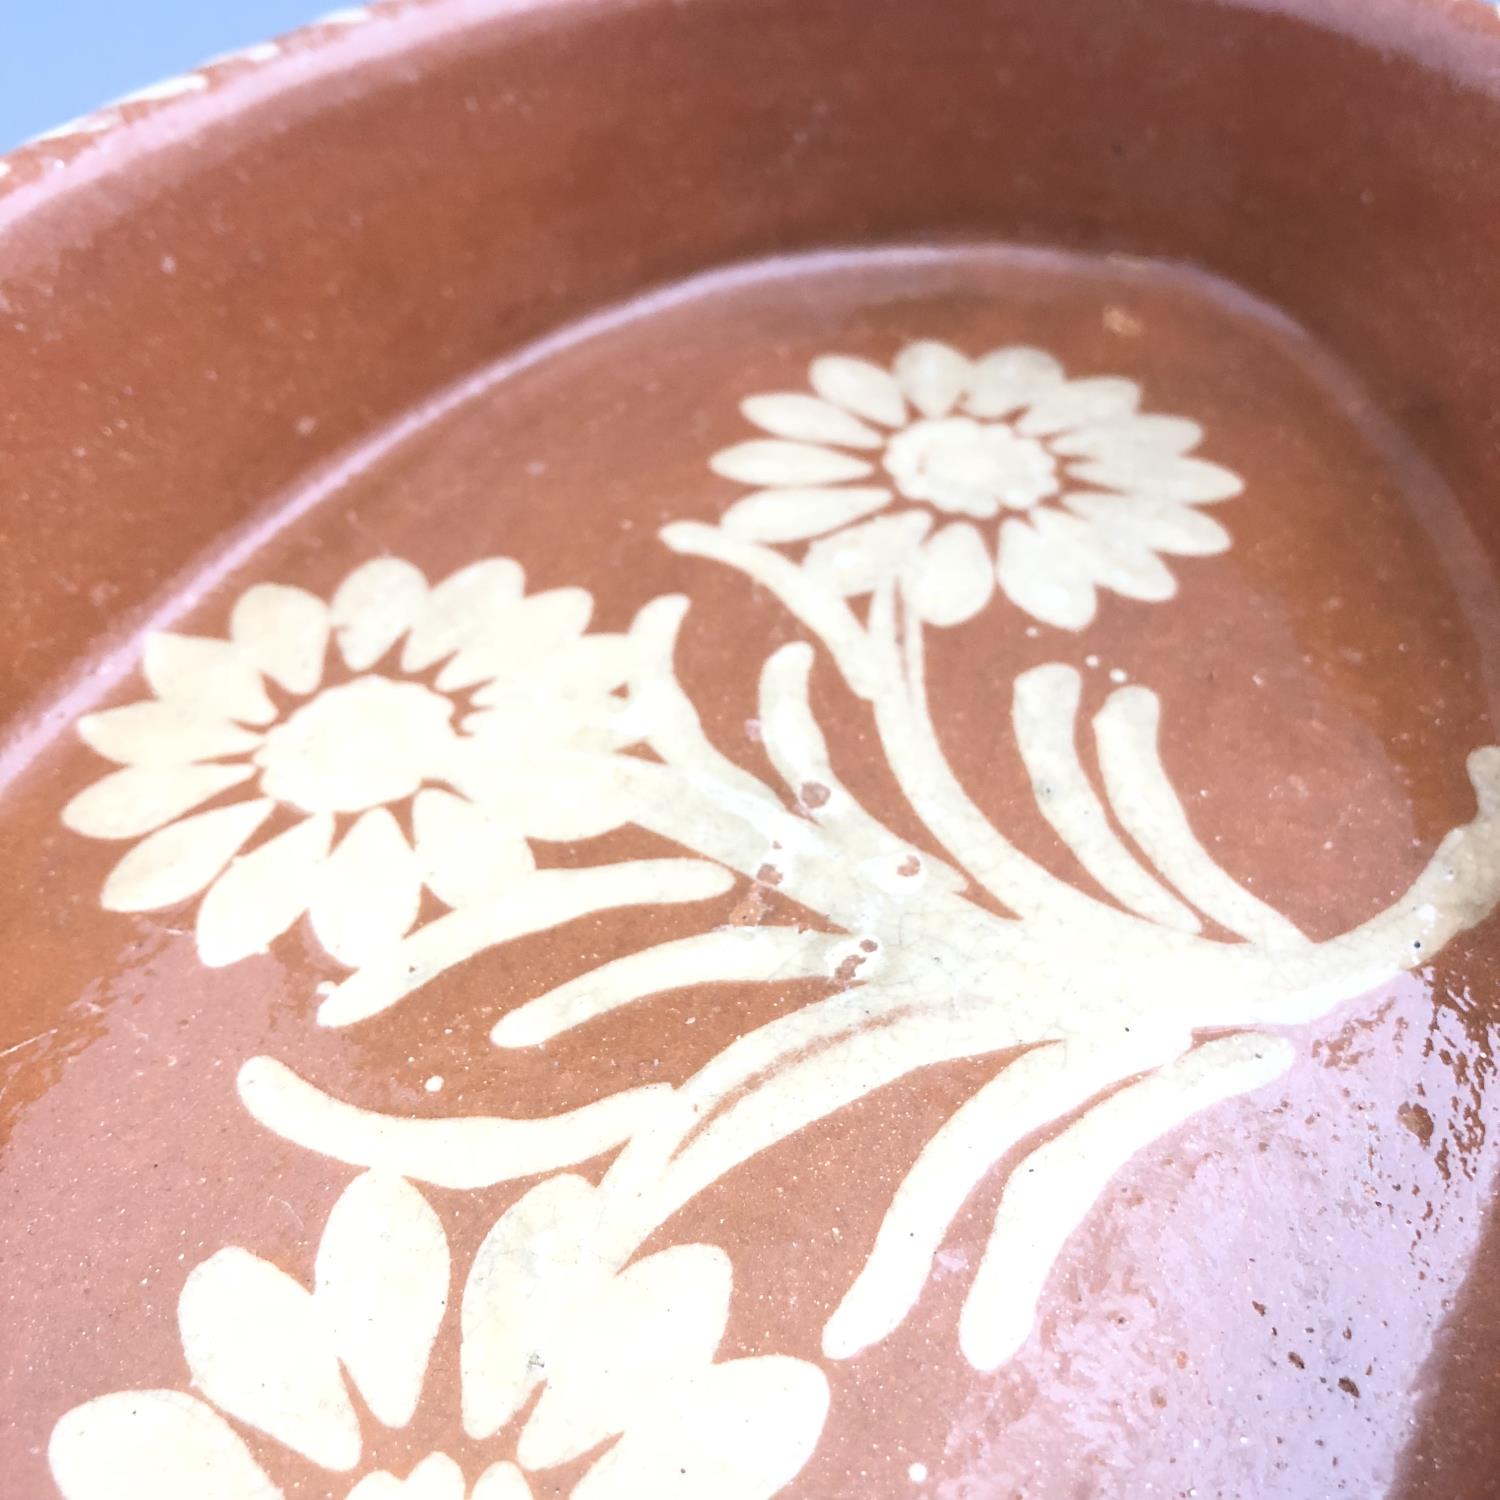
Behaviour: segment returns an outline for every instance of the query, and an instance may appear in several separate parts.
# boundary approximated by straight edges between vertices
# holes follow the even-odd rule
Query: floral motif
[[[356,967],[400,938],[415,922],[424,887],[452,908],[494,901],[533,871],[528,838],[576,839],[608,831],[629,816],[600,771],[601,756],[620,746],[622,701],[613,693],[628,673],[627,637],[584,633],[593,606],[587,591],[567,587],[525,597],[521,567],[509,559],[489,559],[464,568],[433,588],[411,563],[384,557],[354,570],[327,603],[300,588],[261,583],[243,594],[233,609],[228,640],[158,632],[145,643],[144,672],[154,697],[85,717],[79,733],[96,750],[122,767],[76,796],[62,814],[69,827],[92,838],[141,840],[114,868],[103,887],[103,905],[120,912],[160,909],[205,892],[196,919],[202,961],[219,967],[263,949],[307,911],[321,944],[345,966]]]
[[[54,1477],[66,1500],[274,1500],[282,1496],[234,1424],[264,1434],[320,1470],[356,1476],[347,1500],[530,1500],[525,1474],[569,1462],[618,1437],[571,1491],[575,1500],[718,1500],[765,1500],[795,1474],[811,1452],[827,1411],[826,1381],[814,1365],[777,1356],[712,1363],[728,1314],[731,1270],[723,1253],[705,1245],[673,1246],[616,1273],[586,1253],[576,1209],[589,1210],[589,1185],[568,1175],[545,1181],[503,1215],[478,1256],[464,1296],[462,1363],[465,1425],[471,1438],[491,1438],[539,1383],[547,1387],[520,1431],[515,1460],[492,1461],[468,1489],[460,1466],[442,1451],[426,1455],[402,1480],[385,1470],[362,1470],[363,1442],[347,1380],[383,1426],[403,1429],[415,1415],[434,1343],[446,1312],[451,1273],[447,1238],[430,1204],[400,1177],[367,1172],[352,1183],[333,1208],[317,1252],[313,1289],[243,1248],[222,1249],[189,1273],[178,1304],[182,1349],[199,1396],[169,1389],[114,1392],[84,1403],[58,1421],[48,1451]]]
[[[989,1055],[996,1068],[937,1128],[900,1181],[859,1271],[821,1330],[825,1358],[850,1360],[890,1336],[915,1310],[952,1225],[984,1175],[1011,1161],[959,1318],[958,1345],[974,1369],[996,1369],[1031,1337],[1046,1278],[1066,1241],[1128,1158],[1198,1111],[1275,1081],[1296,1055],[1282,1028],[1310,1020],[1432,956],[1500,900],[1500,747],[1469,756],[1476,811],[1384,912],[1316,942],[1221,865],[1195,831],[1159,753],[1160,700],[1146,686],[1117,684],[1085,715],[1086,681],[1068,662],[1035,664],[1011,683],[1010,728],[1041,819],[1088,880],[1068,881],[1007,837],[959,782],[927,700],[924,626],[964,621],[1000,590],[1035,619],[1077,630],[1094,618],[1098,590],[1162,601],[1177,587],[1161,556],[1222,552],[1229,536],[1199,508],[1239,492],[1235,475],[1191,455],[1203,435],[1192,421],[1142,413],[1134,381],[1068,378],[1050,355],[1012,346],[972,359],[930,341],[905,348],[888,369],[842,356],[813,361],[812,392],[752,396],[744,414],[768,435],[714,455],[716,472],[759,488],[713,525],[675,521],[660,533],[670,548],[725,563],[781,601],[860,700],[918,832],[887,827],[841,778],[812,701],[813,645],[784,643],[763,664],[755,724],[774,778],[763,779],[715,746],[673,666],[685,599],[651,600],[624,636],[586,635],[590,596],[574,588],[525,597],[516,563],[489,559],[432,586],[411,565],[384,558],[352,573],[327,605],[304,591],[262,584],[241,597],[226,641],[160,634],[147,643],[145,671],[155,697],[85,719],[84,739],[123,767],[69,804],[67,823],[94,838],[142,838],[107,879],[105,906],[149,910],[204,892],[196,929],[204,961],[222,964],[264,947],[306,912],[327,950],[355,970],[324,997],[320,1022],[347,1025],[386,1010],[477,953],[612,907],[706,900],[751,881],[818,918],[675,934],[576,974],[496,1019],[494,1045],[529,1049],[617,1009],[694,986],[824,980],[824,987],[740,1035],[680,1084],[647,1080],[551,1116],[383,1114],[330,1095],[274,1057],[240,1067],[239,1099],[258,1124],[296,1146],[362,1170],[329,1215],[310,1288],[244,1249],[224,1248],[189,1274],[177,1310],[193,1390],[115,1391],[68,1412],[54,1430],[49,1458],[66,1500],[276,1500],[246,1429],[352,1484],[346,1500],[530,1500],[534,1475],[593,1457],[573,1500],[762,1500],[793,1480],[815,1447],[828,1410],[828,1383],[817,1365],[776,1355],[716,1360],[729,1315],[733,1268],[718,1247],[686,1243],[641,1253],[687,1203],[763,1152],[919,1067]],[[413,1420],[439,1331],[451,1323],[449,1245],[417,1182],[465,1193],[528,1180],[479,1248],[460,1297],[458,1412],[465,1450],[515,1437],[472,1481],[445,1452],[428,1453],[402,1478],[369,1467],[351,1384],[376,1422],[400,1430]],[[629,821],[688,855],[536,870],[528,840],[584,838]],[[453,909],[412,931],[424,887]],[[570,1170],[614,1153],[593,1182]]]
[[[1141,413],[1139,385],[1120,377],[1067,378],[1057,360],[1040,350],[1013,345],[971,360],[946,344],[927,341],[905,347],[888,370],[862,359],[824,355],[809,366],[811,393],[753,395],[741,405],[746,418],[769,435],[720,451],[709,462],[720,476],[763,487],[728,510],[722,526],[741,540],[772,544],[812,541],[804,565],[846,595],[862,594],[899,571],[918,613],[931,624],[952,625],[972,617],[988,602],[997,582],[1010,601],[1044,623],[1076,630],[1093,620],[1099,587],[1148,602],[1172,598],[1177,584],[1160,555],[1202,556],[1225,551],[1231,539],[1219,523],[1195,508],[1239,494],[1241,483],[1229,470],[1189,455],[1202,439],[1202,429],[1186,419]]]

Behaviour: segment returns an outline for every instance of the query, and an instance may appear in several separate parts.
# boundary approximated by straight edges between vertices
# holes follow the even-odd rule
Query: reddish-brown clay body
[[[726,926],[838,928],[772,880],[745,877],[700,903],[603,909],[457,962],[387,1010],[343,1029],[318,1024],[319,1005],[348,974],[301,918],[262,953],[205,964],[192,900],[132,913],[100,900],[124,850],[65,827],[62,809],[109,769],[75,734],[80,716],[150,696],[138,665],[147,626],[223,639],[245,590],[270,581],[329,599],[353,568],[393,554],[437,581],[484,557],[517,559],[528,591],[587,589],[593,632],[623,633],[651,599],[687,596],[675,674],[719,750],[774,785],[756,683],[770,654],[813,633],[768,586],[662,541],[673,522],[717,524],[749,490],[709,461],[749,437],[747,397],[806,390],[814,360],[841,353],[886,369],[912,343],[1046,349],[1072,377],[1128,377],[1148,411],[1187,416],[1244,492],[1211,507],[1233,544],[1209,556],[1169,556],[1176,594],[1156,603],[1103,589],[1086,630],[1040,622],[1003,595],[925,640],[926,695],[949,765],[981,813],[1061,883],[1095,889],[1047,820],[1011,734],[1012,682],[1051,661],[1077,673],[1085,717],[1128,683],[1159,696],[1161,763],[1212,860],[1319,943],[1397,902],[1476,805],[1464,758],[1495,739],[1500,675],[1500,341],[1498,24],[1480,4],[993,4],[786,4],[745,0],[470,8],[437,0],[310,41],[83,143],[21,153],[0,193],[4,581],[0,822],[0,1266],[0,1464],[19,1496],[57,1494],[48,1443],[64,1414],[110,1391],[195,1389],[177,1313],[185,1278],[224,1246],[242,1246],[310,1288],[321,1234],[358,1168],[297,1146],[250,1118],[235,1081],[246,1060],[269,1055],[342,1102],[397,1118],[547,1117],[645,1083],[682,1087],[740,1036],[844,990],[851,974],[669,988],[529,1050],[496,1048],[489,1032],[509,1011],[611,958]],[[970,1054],[920,1067],[737,1165],[645,1237],[642,1253],[713,1244],[734,1264],[721,1361],[785,1355],[824,1372],[830,1412],[785,1494],[812,1497],[1489,1496],[1500,1415],[1492,1036],[1500,1013],[1500,924],[1486,916],[1413,965],[1293,1028],[1289,1071],[1179,1122],[1110,1178],[1055,1261],[1021,1351],[987,1371],[964,1357],[956,1329],[1011,1167],[1082,1113],[1076,1104],[978,1178],[902,1326],[853,1359],[828,1358],[820,1341],[914,1159],[997,1063]],[[253,1459],[283,1494],[344,1500],[359,1477],[446,1453],[473,1486],[487,1465],[515,1457],[517,1424],[477,1439],[459,1419],[462,1278],[494,1222],[542,1173],[472,1191],[418,1184],[446,1234],[454,1276],[414,1417],[392,1426],[361,1406],[358,1468],[320,1466],[242,1423]],[[902,840],[941,855],[890,765],[871,713],[820,640],[810,692],[837,778]],[[685,853],[630,819],[595,838],[536,840],[536,863],[564,870]],[[570,1495],[597,1453],[526,1469],[532,1495]],[[1205,995],[1200,1041],[1240,1027]],[[355,676],[329,652],[324,688]],[[577,1167],[598,1184],[609,1153]]]

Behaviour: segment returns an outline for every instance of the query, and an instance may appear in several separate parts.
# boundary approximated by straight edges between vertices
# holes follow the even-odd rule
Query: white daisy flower
[[[195,931],[202,961],[220,967],[262,950],[307,912],[321,945],[347,967],[357,967],[404,935],[416,920],[424,887],[453,907],[494,900],[535,867],[527,838],[576,839],[598,835],[629,819],[603,758],[621,744],[618,687],[628,675],[628,639],[621,635],[585,635],[593,604],[587,591],[568,587],[525,597],[520,565],[508,559],[481,560],[432,587],[411,563],[383,557],[347,576],[329,603],[300,588],[263,583],[247,590],[233,607],[228,640],[158,632],[146,640],[143,667],[154,697],[87,716],[78,725],[83,740],[122,768],[82,791],[63,811],[65,825],[91,838],[138,840],[104,882],[102,903],[115,911],[154,911],[202,894]]]
[[[813,394],[785,392],[752,396],[741,405],[745,416],[768,435],[719,451],[709,462],[718,475],[760,488],[727,511],[722,528],[737,537],[770,545],[814,540],[803,565],[846,595],[859,595],[899,572],[910,604],[933,625],[953,625],[976,615],[998,585],[1012,602],[1042,622],[1076,631],[1094,619],[1099,587],[1139,600],[1167,600],[1177,587],[1160,555],[1204,556],[1227,550],[1231,538],[1217,522],[1194,508],[1236,496],[1243,483],[1229,470],[1190,455],[1204,434],[1191,420],[1140,412],[1140,387],[1116,377],[1068,379],[1053,356],[1030,347],[1003,347],[972,360],[945,344],[928,341],[906,346],[888,370],[862,359],[834,355],[815,358],[808,371]]]
[[[520,1258],[476,1262],[463,1296],[462,1407],[440,1413],[459,1441],[494,1441],[502,1420],[475,1423],[472,1407],[494,1408],[511,1390],[546,1385],[513,1440],[516,1459],[480,1460],[472,1489],[460,1465],[442,1451],[427,1453],[401,1479],[371,1458],[352,1386],[375,1423],[391,1432],[407,1429],[423,1400],[440,1401],[445,1383],[427,1379],[452,1287],[451,1254],[442,1223],[420,1192],[404,1179],[371,1172],[357,1177],[336,1202],[318,1245],[312,1287],[241,1247],[224,1248],[191,1270],[178,1301],[178,1328],[194,1392],[169,1388],[113,1391],[72,1408],[55,1425],[47,1450],[51,1471],[64,1500],[282,1500],[286,1492],[269,1477],[248,1436],[310,1466],[290,1484],[292,1494],[346,1475],[346,1500],[532,1500],[531,1473],[565,1465],[619,1437],[571,1488],[572,1500],[768,1500],[806,1463],[827,1415],[827,1381],[814,1365],[778,1356],[712,1360],[728,1319],[731,1276],[723,1253],[703,1244],[670,1247],[615,1275],[582,1255],[568,1282],[580,1305],[504,1298],[524,1279],[559,1270],[558,1230],[529,1221],[522,1199],[491,1232],[492,1243],[524,1224],[542,1235]],[[550,1205],[591,1193],[582,1180],[563,1176],[532,1190]],[[522,1332],[544,1340],[544,1361]]]

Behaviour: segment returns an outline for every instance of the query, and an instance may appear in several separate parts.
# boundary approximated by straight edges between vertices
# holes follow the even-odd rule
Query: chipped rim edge
[[[369,3],[337,8],[279,36],[219,54],[193,69],[144,86],[34,136],[0,156],[0,198],[67,167],[105,139],[148,118],[153,118],[184,100],[206,94],[225,82],[265,70],[269,65],[318,50],[358,28],[412,11],[441,4],[441,0],[373,0]]]

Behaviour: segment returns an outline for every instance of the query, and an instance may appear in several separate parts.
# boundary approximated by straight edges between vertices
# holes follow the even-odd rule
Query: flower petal
[[[542,687],[548,696],[563,695],[575,701],[605,699],[629,678],[636,662],[636,648],[629,636],[617,633],[594,633],[561,645],[541,660],[515,663],[515,674],[476,686],[471,701],[479,707],[497,706],[522,697],[531,697]]]
[[[1203,430],[1198,424],[1184,418],[1154,414],[1138,414],[1119,420],[1092,424],[1058,434],[1049,444],[1055,452],[1069,457],[1128,460],[1139,455],[1152,454],[1178,456],[1194,448],[1203,439]]]
[[[863,459],[825,447],[776,439],[756,439],[716,452],[709,460],[710,469],[723,477],[749,484],[785,487],[816,486],[865,477],[872,472],[871,465]]]
[[[100,900],[106,910],[125,912],[156,910],[193,896],[207,886],[272,811],[274,804],[269,799],[259,799],[205,812],[171,824],[150,835],[126,855],[109,873]]]
[[[1136,496],[1081,493],[1064,497],[1068,509],[1098,526],[1110,529],[1153,551],[1186,556],[1210,556],[1227,551],[1232,543],[1229,532],[1213,518],[1187,506],[1170,503],[1156,503]]]
[[[517,627],[528,649],[514,653],[518,661],[559,650],[576,641],[586,630],[592,615],[594,601],[588,591],[577,587],[562,587],[526,596],[518,606]]]
[[[484,559],[458,571],[433,588],[412,627],[400,660],[404,672],[422,671],[467,645],[477,644],[493,634],[520,596],[525,577],[519,564],[509,558]]]
[[[332,815],[321,814],[309,817],[234,861],[212,886],[199,909],[196,935],[200,960],[209,967],[223,967],[265,949],[294,923],[308,906],[332,836]]]
[[[580,769],[591,776],[604,768],[599,763],[621,745],[640,738],[639,721],[632,721],[622,700],[608,698],[592,716],[581,705],[566,701],[549,703],[538,694],[529,699],[520,695],[493,709],[467,716],[462,726],[475,751],[494,763],[488,768],[480,767],[473,755],[452,760],[446,777],[458,790],[475,802],[492,802],[499,810],[510,806],[510,785],[518,774],[523,778],[541,774],[550,783],[545,770],[545,758],[553,752],[591,757]],[[607,778],[611,783],[616,779],[611,771]],[[613,703],[613,715],[606,710]]]
[[[766,543],[778,543],[804,540],[851,523],[877,511],[889,502],[892,492],[882,488],[849,486],[841,488],[801,488],[761,490],[739,501],[724,514],[720,525],[729,535]]]
[[[449,1251],[442,1225],[424,1197],[402,1178],[367,1171],[343,1192],[329,1216],[317,1253],[315,1299],[342,1362],[376,1418],[387,1427],[404,1427],[415,1413],[431,1351],[447,1305],[450,1271]]]
[[[483,710],[466,716],[460,727],[464,732],[448,762],[444,778],[466,792],[472,787],[471,773],[478,768],[484,786],[494,779],[480,762],[490,760],[498,772],[508,776],[515,761],[530,761],[546,755],[553,748],[609,748],[617,742],[614,725],[622,719],[624,701],[587,685],[575,691],[554,693],[537,675],[498,680],[485,695],[489,701]]]
[[[262,736],[227,720],[209,716],[182,702],[150,699],[87,715],[76,725],[81,739],[102,756],[123,765],[174,765],[243,752],[258,744]]]
[[[349,1493],[346,1500],[465,1500],[465,1486],[463,1474],[457,1463],[445,1454],[438,1452],[427,1455],[414,1467],[403,1482],[387,1471],[379,1471],[362,1478]],[[475,1500],[480,1496],[476,1488]]]
[[[1024,346],[1013,346],[992,351],[977,360],[964,407],[969,414],[983,418],[1001,417],[1036,401],[1063,383],[1063,369],[1056,359],[1041,350]]]
[[[535,868],[529,846],[503,818],[443,789],[429,788],[418,793],[413,806],[416,857],[424,884],[448,905],[454,908],[493,902]]]
[[[216,794],[251,777],[256,768],[245,764],[224,765],[132,766],[110,774],[78,794],[67,804],[60,817],[65,826],[82,835],[100,839],[135,838],[179,817]]]
[[[501,1461],[490,1466],[480,1477],[473,1488],[471,1500],[532,1500],[532,1492],[520,1470],[508,1461]]]
[[[888,427],[900,427],[907,420],[907,407],[899,385],[888,371],[866,360],[845,356],[832,355],[816,358],[809,367],[810,383],[820,397],[860,418]]]
[[[246,653],[230,641],[155,631],[146,637],[143,660],[144,675],[160,698],[182,702],[200,715],[254,724],[267,724],[276,718],[277,710],[265,692],[260,674]]]
[[[480,735],[468,744],[469,758],[454,765],[452,781],[501,823],[529,838],[551,841],[574,841],[598,836],[631,822],[638,810],[612,754],[561,748],[559,739],[545,740],[532,751],[504,753],[505,746],[486,744]]]
[[[1032,523],[1044,537],[1055,538],[1075,556],[1083,560],[1095,582],[1127,597],[1148,602],[1161,602],[1174,596],[1178,590],[1175,579],[1164,563],[1150,549],[1139,544],[1122,531],[1101,527],[1062,511],[1046,510],[1033,517]]]
[[[304,589],[267,583],[250,587],[235,605],[231,618],[232,639],[259,670],[290,692],[304,695],[313,692],[321,681],[330,626],[329,608],[323,601]]]
[[[1017,427],[1022,434],[1030,436],[1045,436],[1088,425],[1117,420],[1132,415],[1139,404],[1140,392],[1136,382],[1120,377],[1097,377],[1069,381],[1040,397],[1019,419]]]
[[[324,949],[346,966],[354,969],[404,936],[416,918],[420,904],[421,878],[417,860],[390,810],[383,806],[363,812],[322,868],[309,907],[313,929]]]
[[[685,1500],[768,1500],[796,1477],[814,1451],[828,1414],[829,1392],[826,1376],[814,1365],[803,1360],[774,1356],[734,1360],[707,1368],[697,1378],[673,1390],[660,1406],[655,1420],[635,1425],[588,1471],[572,1492],[572,1500]]]
[[[638,663],[639,643],[628,634],[595,632],[563,647],[547,661],[545,672],[554,684],[572,693],[596,692],[607,693],[627,682]]]
[[[938,341],[921,341],[907,346],[897,356],[893,364],[893,373],[904,394],[923,416],[930,419],[946,416],[965,392],[973,375],[973,366],[969,360],[952,347]]]
[[[69,1411],[55,1425],[47,1451],[53,1479],[65,1500],[239,1500],[282,1500],[282,1493],[255,1463],[246,1444],[216,1412],[193,1396],[174,1390],[131,1390],[101,1396]]]
[[[733,1271],[723,1250],[703,1244],[674,1246],[636,1263],[604,1284],[591,1302],[573,1309],[567,1334],[549,1359],[546,1386],[519,1439],[516,1458],[526,1470],[549,1468],[578,1458],[609,1436],[627,1430],[659,1409],[675,1382],[694,1376],[711,1361],[727,1323]]]
[[[1095,585],[1086,560],[1075,555],[1060,538],[1042,536],[1028,521],[1010,519],[1001,526],[998,554],[997,577],[1002,590],[1013,603],[1040,621],[1065,629],[1080,630],[1093,619],[1096,607]]]
[[[797,441],[860,448],[879,448],[884,440],[883,436],[841,407],[813,396],[791,393],[777,393],[752,396],[741,403],[741,410],[748,420],[774,436]]]
[[[600,1213],[595,1189],[574,1174],[556,1174],[530,1189],[496,1221],[477,1253],[462,1297],[460,1361],[462,1416],[465,1433],[476,1441],[490,1437],[511,1419],[543,1378],[555,1331],[567,1322],[568,1312],[603,1274],[587,1243],[587,1227]]]
[[[502,617],[497,617],[494,630],[472,645],[459,650],[443,669],[437,680],[438,688],[449,692],[533,666],[540,659],[581,638],[592,614],[593,599],[586,589],[569,587],[542,592],[519,601]]]
[[[921,618],[937,626],[952,626],[971,618],[985,607],[994,589],[995,570],[981,533],[970,523],[955,523],[945,526],[921,547],[905,586],[906,597]]]
[[[331,604],[330,616],[344,661],[352,671],[361,672],[374,665],[412,625],[427,598],[428,588],[424,575],[411,563],[392,557],[374,559],[351,572],[337,589]]]
[[[1070,473],[1077,479],[1105,488],[1150,499],[1191,504],[1207,504],[1232,498],[1243,492],[1244,482],[1230,470],[1203,460],[1145,452],[1070,465]]]
[[[806,572],[845,596],[868,592],[900,571],[931,527],[931,517],[924,511],[907,511],[895,515],[881,516],[812,543],[803,565]]]
[[[179,1323],[183,1350],[195,1384],[228,1415],[262,1431],[326,1469],[345,1471],[357,1464],[361,1450],[359,1423],[342,1382],[334,1349],[308,1291],[280,1269],[244,1250],[233,1246],[218,1252],[190,1272],[179,1300]]]

